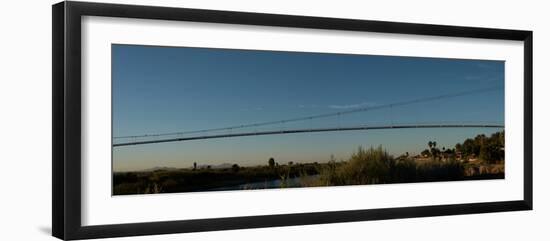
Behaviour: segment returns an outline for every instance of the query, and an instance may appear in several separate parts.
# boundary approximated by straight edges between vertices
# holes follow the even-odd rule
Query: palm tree
[[[429,146],[432,157],[435,159],[438,151],[438,149],[436,149],[436,145],[437,145],[436,141],[429,141],[428,143],[428,147]]]

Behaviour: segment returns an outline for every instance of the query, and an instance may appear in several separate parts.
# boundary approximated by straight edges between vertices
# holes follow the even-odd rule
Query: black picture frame
[[[61,2],[52,6],[53,40],[52,46],[53,78],[53,128],[52,172],[53,176],[52,213],[52,232],[55,237],[68,240],[79,239],[192,232],[267,227],[390,219],[466,214],[526,210],[531,210],[533,206],[532,177],[532,62],[533,47],[531,31],[482,28],[359,20],[238,12],[111,4],[83,2]],[[392,208],[272,215],[153,222],[122,224],[91,226],[82,226],[81,220],[81,74],[81,16],[96,16],[202,22],[321,29],[440,36],[524,41],[524,162],[523,199],[509,201]]]

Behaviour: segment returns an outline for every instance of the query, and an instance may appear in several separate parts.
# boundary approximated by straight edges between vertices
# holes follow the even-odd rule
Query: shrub
[[[389,182],[390,166],[394,158],[379,146],[378,148],[372,148],[366,149],[359,147],[357,152],[353,154],[347,162],[339,166],[334,163],[324,170],[321,171],[321,180],[328,185],[346,185],[369,184],[385,183]]]
[[[396,183],[461,180],[464,176],[464,167],[460,162],[455,160],[444,162],[434,161],[422,164],[417,164],[412,158],[404,157],[395,159],[385,150],[380,145],[379,147],[366,149],[359,147],[357,152],[354,153],[347,162],[337,165],[333,161],[325,168],[320,171],[320,181],[319,185],[333,186],[334,185],[356,185],[373,184]]]

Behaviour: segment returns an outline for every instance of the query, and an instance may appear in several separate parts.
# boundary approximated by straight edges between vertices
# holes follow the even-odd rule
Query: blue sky
[[[404,101],[471,90],[504,85],[504,62],[500,61],[333,54],[196,48],[112,45],[113,137],[197,130],[285,119],[340,111],[363,107],[389,104]],[[395,156],[404,152],[417,153],[425,149],[427,141],[434,140],[441,146],[452,147],[458,142],[481,133],[490,134],[498,129],[428,129],[361,131],[297,134],[227,138],[121,147],[113,148],[113,166],[115,171],[144,169],[157,166],[188,167],[194,162],[213,165],[224,163],[236,163],[243,166],[265,164],[270,156],[280,163],[293,162],[327,161],[332,153],[337,159],[345,159],[360,146],[382,146]],[[283,128],[299,128],[429,122],[434,123],[474,121],[481,122],[504,122],[504,88],[494,91],[371,111],[318,120],[263,127],[259,130],[271,130]]]

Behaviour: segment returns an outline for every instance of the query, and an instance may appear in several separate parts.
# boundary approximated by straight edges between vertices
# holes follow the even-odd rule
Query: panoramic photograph
[[[504,61],[327,53],[112,44],[112,195],[124,195],[299,188],[317,188],[338,186],[460,181],[484,181],[505,178]]]

